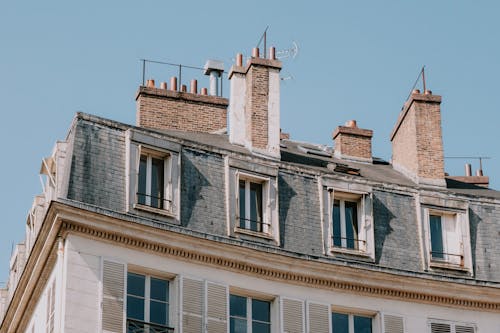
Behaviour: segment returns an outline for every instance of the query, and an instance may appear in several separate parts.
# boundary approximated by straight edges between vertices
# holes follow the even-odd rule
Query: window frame
[[[169,222],[180,223],[180,178],[181,161],[180,157],[181,153],[182,145],[136,129],[128,129],[125,134],[126,150],[126,166],[125,171],[126,175],[126,212],[138,215],[144,215],[154,218],[163,217]],[[163,198],[169,202],[163,208],[159,208],[145,204],[139,203],[138,197],[140,164],[141,155],[149,155],[153,158],[157,158],[164,159],[163,170],[163,174],[164,182],[163,187]],[[146,179],[151,177],[151,173],[146,175]]]
[[[373,201],[373,195],[371,192],[358,190],[346,190],[345,188],[331,187],[326,187],[327,193],[327,231],[327,245],[330,254],[347,254],[365,257],[374,260],[374,236],[373,213],[372,203]],[[345,218],[345,202],[356,202],[357,224],[358,232],[356,241],[358,246],[353,248],[347,247],[347,240],[345,237],[347,226]],[[342,244],[346,244],[346,246],[341,246],[335,245],[334,222],[333,210],[335,201],[339,201],[341,207],[344,206],[344,211],[340,210],[341,218],[340,224],[341,230],[341,240]]]
[[[469,224],[467,210],[443,207],[437,207],[423,204],[424,224],[424,229],[425,255],[427,259],[427,266],[431,269],[447,269],[472,273],[472,263],[470,239]],[[433,238],[433,234],[431,224],[431,216],[439,216],[440,218],[442,252],[443,258],[437,256],[433,256],[434,252],[432,248]],[[451,223],[455,223],[454,227],[455,239],[452,241],[456,244],[450,244],[450,232],[445,230],[447,227],[449,231]]]
[[[146,210],[162,214],[168,213],[172,211],[173,204],[172,199],[172,161],[170,152],[157,150],[143,145],[139,145],[137,157],[138,157],[137,166],[137,173],[135,185],[135,193],[134,208],[137,209]],[[153,158],[160,160],[163,160],[163,172],[162,197],[160,197],[164,202],[162,207],[155,207],[151,205],[151,201],[152,195],[151,191],[152,167],[152,162]],[[142,156],[146,156],[147,160],[146,165],[146,189],[144,194],[146,202],[143,204],[139,202],[139,189],[140,165]]]
[[[235,192],[236,210],[235,224],[234,231],[238,233],[244,233],[260,237],[272,238],[273,232],[273,226],[270,217],[270,181],[271,181],[269,177],[264,177],[238,171],[236,173],[236,188]],[[250,209],[250,183],[259,184],[262,186],[261,200],[262,220],[260,223],[262,226],[262,230],[253,230],[251,227],[252,222],[249,218],[251,214]],[[245,227],[241,228],[241,218],[240,213],[241,207],[240,186],[240,181],[245,181]]]
[[[266,298],[255,297],[250,295],[245,294],[235,293],[230,291],[228,296],[229,300],[228,317],[228,324],[229,332],[231,333],[231,318],[246,319],[246,333],[252,333],[253,327],[253,322],[255,321],[260,323],[264,323],[269,325],[269,332],[273,332],[273,323],[272,325],[273,317],[273,300]],[[269,312],[268,314],[269,318],[268,322],[253,319],[253,315],[252,302],[253,300],[269,303]],[[244,318],[240,316],[235,316],[231,315],[231,296],[245,298],[246,302],[246,315]]]
[[[336,333],[334,329],[334,324],[333,315],[336,314],[344,315],[348,316],[348,333],[357,333],[353,330],[355,329],[354,322],[354,317],[368,318],[370,319],[370,323],[371,333],[374,333],[374,331],[376,315],[371,314],[367,313],[360,313],[348,311],[344,311],[340,310],[333,308],[335,309],[331,309],[330,313],[331,331],[332,333]]]
[[[124,309],[125,311],[125,322],[127,323],[129,319],[132,320],[142,322],[146,325],[159,326],[164,326],[173,329],[173,323],[175,320],[175,315],[173,307],[172,298],[174,294],[173,287],[173,283],[172,279],[162,276],[154,275],[130,269],[126,271],[126,277],[125,298],[126,300]],[[128,300],[129,296],[144,299],[144,317],[142,321],[138,319],[130,318],[128,317],[129,304]],[[151,301],[158,301],[167,305],[166,314],[166,324],[162,324],[151,322],[151,310],[150,305]],[[165,301],[154,299],[151,298],[151,279],[155,279],[167,282],[167,293]],[[129,282],[129,274],[138,275],[144,277],[144,296],[129,294],[128,286]],[[127,326],[125,326],[125,330],[127,330]]]

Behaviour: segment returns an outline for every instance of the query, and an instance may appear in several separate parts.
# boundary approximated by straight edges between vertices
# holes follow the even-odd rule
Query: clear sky
[[[332,145],[331,134],[335,127],[355,118],[360,127],[374,130],[373,147],[374,155],[389,160],[392,154],[389,136],[404,102],[422,66],[426,66],[427,87],[443,97],[442,116],[445,156],[490,156],[482,165],[492,187],[500,189],[500,113],[496,97],[500,89],[500,4],[496,1],[425,0],[413,1],[162,1],[88,1],[2,1],[0,8],[0,139],[3,144],[0,172],[4,186],[0,193],[2,231],[0,235],[0,281],[6,282],[12,245],[24,239],[26,217],[34,196],[42,191],[38,174],[42,158],[50,155],[55,141],[64,139],[75,112],[81,111],[131,124],[135,122],[135,92],[142,79],[140,59],[144,58],[202,67],[207,58],[222,59],[227,69],[238,51],[248,56],[268,24],[268,45],[275,45],[278,50],[288,49],[295,41],[301,50],[295,59],[284,59],[283,77],[292,78],[282,82],[281,107],[281,126],[294,139]],[[151,65],[146,77],[167,82],[175,69]],[[446,172],[462,176],[465,160],[446,159]],[[200,73],[186,71],[183,75],[188,80]],[[470,160],[474,170],[478,168],[478,161]]]

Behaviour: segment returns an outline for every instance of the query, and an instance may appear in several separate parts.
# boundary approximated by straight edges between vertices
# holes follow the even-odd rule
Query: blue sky
[[[494,1],[322,1],[257,1],[247,2],[225,1],[89,1],[3,1],[0,12],[0,94],[1,106],[0,139],[3,144],[3,156],[0,167],[4,187],[0,192],[3,231],[0,235],[0,281],[6,281],[12,244],[23,240],[27,213],[34,196],[42,191],[38,174],[42,157],[50,155],[55,141],[64,139],[75,112],[81,111],[131,124],[135,122],[135,93],[141,81],[140,59],[144,58],[202,67],[207,58],[221,59],[228,69],[238,51],[248,55],[268,25],[268,45],[274,45],[280,50],[289,48],[295,40],[301,50],[295,59],[285,59],[282,76],[294,78],[283,82],[281,100],[281,124],[284,131],[291,133],[292,139],[328,144],[332,143],[331,134],[335,127],[356,118],[359,127],[373,129],[373,154],[389,160],[391,155],[390,132],[421,67],[425,64],[428,89],[443,96],[442,116],[445,156],[489,156],[482,166],[493,188],[500,189],[499,107],[495,97],[500,89],[500,19],[500,5]],[[157,81],[168,81],[175,69],[151,65],[146,76]],[[446,172],[462,176],[464,160],[446,159]],[[198,73],[186,71],[186,79],[197,76],[204,80]],[[471,160],[475,171],[478,162]]]

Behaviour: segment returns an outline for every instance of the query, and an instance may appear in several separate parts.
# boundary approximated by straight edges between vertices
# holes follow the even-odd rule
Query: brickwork
[[[395,166],[400,166],[418,178],[444,180],[444,162],[442,136],[440,107],[441,97],[436,95],[413,93],[400,115],[400,116],[391,136],[393,151],[392,161]]]
[[[261,149],[266,149],[268,144],[268,107],[269,85],[269,71],[267,67],[256,65],[251,65],[247,74],[247,99],[246,106],[250,112],[246,112],[250,115],[250,121],[246,126],[250,125],[249,132],[251,135],[252,146]]]
[[[221,97],[200,95],[188,93],[170,91],[163,89],[140,87],[136,97],[137,105],[137,126],[149,128],[162,129],[170,129],[197,132],[213,132],[222,130],[227,127],[227,112],[228,100]]]
[[[371,139],[373,134],[371,130],[362,129],[355,127],[339,126],[333,134],[333,138],[335,141],[335,151],[342,156],[366,159],[372,159]]]

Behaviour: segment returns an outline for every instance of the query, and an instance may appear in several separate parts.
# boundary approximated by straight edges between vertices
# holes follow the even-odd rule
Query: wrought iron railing
[[[136,202],[139,204],[147,206],[151,206],[151,207],[163,209],[169,206],[172,201],[172,200],[167,199],[165,198],[138,192],[137,194],[136,192]],[[149,198],[150,204],[146,203],[146,198]],[[152,203],[154,202],[153,201],[159,204],[157,205]]]
[[[174,328],[163,325],[145,322],[139,320],[127,319],[127,333],[174,333]]]
[[[268,226],[267,227],[269,231],[272,224],[256,220],[248,219],[242,217],[238,217],[238,218],[240,222],[238,227],[241,229],[249,230],[259,232],[263,232],[264,230],[264,226]],[[247,223],[245,222],[249,222],[249,227],[247,227]],[[253,229],[252,226],[256,226]]]
[[[356,249],[360,248],[360,244],[361,245],[365,246],[366,242],[366,240],[359,239],[355,238],[351,238],[338,236],[332,236],[332,239],[334,246],[338,246],[344,248],[351,248],[347,246],[337,245],[335,245],[335,241],[338,240],[343,241],[341,240],[351,241],[356,244],[355,249]]]

